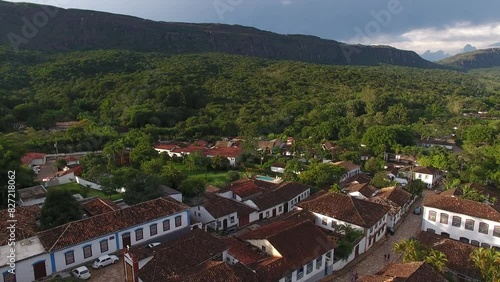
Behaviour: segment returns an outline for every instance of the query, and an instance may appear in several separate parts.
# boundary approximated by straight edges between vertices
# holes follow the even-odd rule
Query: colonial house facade
[[[58,227],[37,233],[33,236],[18,242],[18,255],[15,268],[24,270],[16,272],[16,281],[33,281],[63,270],[70,269],[91,261],[102,255],[114,253],[126,247],[145,243],[149,240],[188,229],[190,225],[189,207],[185,206],[170,198],[161,198],[142,203],[126,208],[109,212],[68,223]],[[0,274],[10,269],[6,261],[1,261]],[[2,253],[8,253],[8,244],[0,247]],[[0,277],[0,281],[5,282],[4,277]]]
[[[473,245],[488,248],[493,247],[500,248],[500,208],[491,205],[464,199],[457,198],[455,188],[438,195],[431,195],[425,198],[423,209],[423,213],[422,230]]]
[[[420,180],[426,184],[429,189],[433,188],[438,184],[442,177],[443,173],[439,170],[431,167],[427,167],[419,166],[420,167],[415,167],[413,170],[413,176],[415,180],[419,179]]]
[[[190,208],[195,219],[201,221],[204,225],[209,227],[214,230],[221,231],[233,227],[239,227],[250,223],[250,215],[258,212],[257,210],[244,204],[231,199],[225,198],[216,194],[206,193],[208,201],[201,205]]]
[[[252,270],[258,275],[259,281],[277,281],[284,282],[307,281],[317,281],[332,273],[332,269],[335,243],[310,220],[278,220],[227,240],[230,246],[228,256],[231,262],[240,262]]]
[[[338,193],[324,192],[318,193],[313,197],[297,205],[297,209],[311,212],[315,217],[315,224],[327,230],[340,233],[339,226],[346,225],[363,232],[363,237],[354,248],[354,253],[351,255],[346,263],[368,250],[386,234],[388,215],[390,208],[386,206]]]
[[[396,226],[401,220],[404,214],[408,212],[410,206],[414,201],[412,194],[399,187],[388,187],[386,188],[382,188],[379,192],[373,199],[379,199],[378,203],[385,204],[391,207],[391,209],[388,215],[387,225],[390,229],[394,230]],[[377,202],[377,200],[374,201]]]

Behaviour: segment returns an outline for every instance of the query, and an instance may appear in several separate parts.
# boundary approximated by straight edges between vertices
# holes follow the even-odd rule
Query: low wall
[[[93,189],[98,190],[102,190],[102,189],[101,185],[88,181],[77,176],[78,177],[75,177],[77,183],[78,183],[83,186],[92,188]]]

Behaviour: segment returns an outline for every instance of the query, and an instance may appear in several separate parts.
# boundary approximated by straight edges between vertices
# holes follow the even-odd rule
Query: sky
[[[413,50],[420,54],[429,50],[428,55],[439,51],[443,55],[453,55],[464,51],[464,47],[469,44],[465,50],[484,49],[495,45],[500,47],[500,1],[496,0],[363,0],[32,0],[13,0],[9,2],[28,2],[51,5],[67,8],[74,8],[94,10],[130,15],[153,20],[179,22],[215,23],[238,24],[284,34],[307,34],[349,43],[358,43],[370,45],[387,45],[406,50]]]

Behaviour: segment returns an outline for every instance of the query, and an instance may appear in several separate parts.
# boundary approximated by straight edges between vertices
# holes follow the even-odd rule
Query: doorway
[[[127,246],[131,247],[131,240],[130,233],[126,233],[122,235],[122,238],[123,248],[127,248]]]
[[[34,275],[35,280],[42,278],[47,276],[46,272],[46,268],[45,261],[41,261],[34,264],[33,263]]]

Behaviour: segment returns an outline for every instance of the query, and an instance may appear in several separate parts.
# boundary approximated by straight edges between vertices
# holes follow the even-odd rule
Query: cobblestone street
[[[380,270],[387,264],[390,262],[401,262],[401,255],[395,255],[392,249],[393,245],[401,240],[416,236],[420,231],[422,220],[422,216],[413,214],[413,209],[418,206],[422,206],[423,197],[420,197],[408,212],[406,217],[397,230],[394,236],[386,237],[383,242],[373,247],[360,257],[352,262],[337,273],[323,279],[322,281],[351,282],[351,272],[356,273],[360,276],[369,274],[373,274]],[[390,253],[390,261],[384,261],[384,255],[384,254]]]

